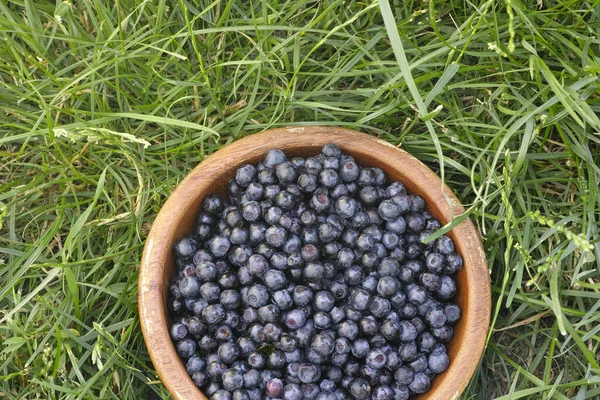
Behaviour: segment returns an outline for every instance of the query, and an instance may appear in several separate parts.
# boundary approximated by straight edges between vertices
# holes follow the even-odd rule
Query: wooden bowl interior
[[[252,144],[248,146],[237,145],[237,149],[244,149],[243,155],[221,159],[219,151],[199,165],[205,167],[200,173],[188,175],[169,199],[159,214],[158,221],[168,220],[161,245],[162,267],[157,274],[159,295],[152,307],[158,307],[163,325],[155,328],[163,331],[162,340],[166,336],[169,346],[179,365],[168,367],[185,372],[184,365],[176,355],[174,345],[168,340],[167,325],[169,319],[166,306],[168,284],[175,273],[174,258],[171,249],[174,242],[192,231],[196,216],[200,210],[203,198],[210,193],[226,195],[228,181],[233,177],[237,168],[244,164],[257,164],[270,148],[282,148],[288,157],[301,156],[306,157],[318,154],[323,145],[330,142],[338,144],[344,152],[352,155],[361,166],[378,167],[385,171],[388,181],[398,180],[404,184],[411,194],[418,194],[425,199],[428,212],[443,225],[464,211],[446,185],[442,188],[448,197],[443,197],[441,182],[436,175],[409,155],[403,152],[406,164],[398,164],[398,157],[385,157],[392,147],[371,137],[351,131],[328,128],[319,128],[318,132],[308,137],[290,134],[284,130],[275,130],[270,137],[274,139],[262,141],[243,139]],[[478,237],[473,237],[474,228],[468,220],[447,234],[454,240],[457,250],[464,258],[465,268],[456,275],[458,290],[455,301],[463,310],[463,317],[455,327],[455,335],[447,347],[451,363],[449,370],[434,379],[431,390],[427,394],[415,397],[419,399],[439,399],[448,393],[443,387],[456,385],[454,374],[465,370],[454,365],[459,352],[465,353],[465,337],[475,324],[479,325],[477,330],[485,334],[489,323],[489,311],[477,313],[484,318],[476,322],[470,310],[475,300],[468,301],[474,278],[481,280],[477,275],[488,270],[482,270],[482,252]],[[181,386],[188,391],[196,390],[197,395],[185,394],[179,397],[165,380],[170,381],[161,366],[156,364],[162,362],[153,358],[157,371],[176,398],[184,399],[196,398],[205,399],[186,374],[181,377]],[[469,362],[477,363],[482,351],[474,345],[475,357]],[[489,283],[478,292],[487,294],[489,304]],[[469,365],[467,383],[475,367]],[[161,227],[153,226],[159,236]],[[144,258],[154,252],[145,250]],[[464,363],[468,358],[461,355],[460,360]],[[148,328],[145,328],[145,336],[148,343]],[[413,168],[416,162],[420,165],[420,169]],[[485,276],[483,286],[490,279]],[[399,150],[391,149],[396,156]],[[467,237],[460,234],[469,231]],[[486,298],[482,300],[485,309]],[[464,384],[457,395],[465,388]],[[466,381],[463,376],[459,381]],[[266,135],[267,131],[258,135]],[[209,164],[216,167],[209,168]]]

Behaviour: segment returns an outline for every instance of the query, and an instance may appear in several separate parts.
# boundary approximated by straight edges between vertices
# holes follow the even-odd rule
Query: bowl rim
[[[138,307],[143,336],[155,369],[166,388],[177,400],[208,400],[192,382],[169,337],[164,297],[168,284],[162,278],[172,250],[173,236],[191,203],[200,201],[193,195],[202,187],[208,193],[214,183],[204,177],[233,169],[260,153],[273,148],[302,147],[313,147],[332,142],[343,148],[352,145],[352,152],[359,152],[366,157],[378,153],[376,160],[390,164],[401,161],[408,174],[429,184],[419,185],[414,182],[403,182],[407,187],[413,185],[428,197],[446,201],[436,201],[437,217],[443,225],[465,212],[458,199],[433,171],[407,152],[389,143],[367,134],[343,128],[324,126],[308,126],[271,129],[254,134],[235,141],[219,150],[197,165],[182,181],[167,199],[155,219],[146,241],[141,261],[138,285]],[[463,274],[468,285],[458,288],[465,291],[466,298],[460,323],[469,328],[462,330],[462,342],[452,358],[449,369],[435,378],[430,391],[415,399],[457,399],[467,386],[481,359],[489,331],[491,310],[491,288],[487,262],[479,234],[470,219],[466,218],[448,233],[460,247],[464,262]],[[428,208],[432,204],[427,200]]]

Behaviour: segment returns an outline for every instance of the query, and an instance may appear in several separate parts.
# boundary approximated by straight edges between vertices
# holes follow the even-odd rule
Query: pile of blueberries
[[[192,380],[209,398],[215,400],[312,399],[325,400],[348,399],[401,400],[429,391],[431,379],[448,368],[449,360],[445,345],[453,336],[453,326],[461,317],[461,309],[451,301],[457,290],[452,274],[461,269],[464,262],[447,235],[425,244],[423,240],[441,226],[427,211],[423,198],[408,192],[401,182],[388,183],[382,169],[363,167],[333,144],[327,144],[316,157],[288,159],[281,150],[270,150],[257,165],[242,165],[229,183],[227,201],[214,194],[206,196],[193,233],[174,244],[178,274],[169,286],[168,307],[172,320],[170,334]]]

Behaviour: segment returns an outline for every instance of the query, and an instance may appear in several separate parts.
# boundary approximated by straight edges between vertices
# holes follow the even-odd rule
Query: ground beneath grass
[[[488,257],[493,288],[493,328],[483,360],[463,399],[600,399],[600,281],[599,277],[600,159],[600,2],[588,1],[379,1],[330,0],[116,1],[47,2],[0,0],[0,399],[167,398],[168,394],[153,370],[143,342],[137,312],[137,275],[141,252],[150,225],[168,195],[192,167],[225,144],[267,128],[294,125],[343,126],[370,133],[408,151],[434,169],[459,196],[480,231]]]

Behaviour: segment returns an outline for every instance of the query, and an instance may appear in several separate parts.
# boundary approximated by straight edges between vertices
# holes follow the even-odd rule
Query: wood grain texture
[[[225,194],[228,180],[233,177],[236,169],[243,164],[259,162],[269,149],[280,148],[289,156],[315,156],[324,144],[334,142],[363,166],[380,167],[385,171],[388,179],[401,181],[410,192],[421,196],[427,201],[427,210],[444,225],[454,217],[464,213],[464,209],[448,187],[444,185],[436,174],[411,155],[377,138],[351,130],[332,127],[299,127],[268,130],[236,141],[207,158],[186,177],[167,200],[155,220],[145,246],[139,277],[139,309],[142,328],[148,350],[158,375],[176,400],[206,400],[205,396],[194,386],[177,354],[168,334],[166,302],[168,283],[175,272],[172,244],[191,231],[203,198],[210,193]],[[464,268],[457,275],[458,291],[456,301],[462,309],[463,316],[455,328],[455,335],[448,347],[451,362],[448,370],[434,379],[431,391],[415,398],[421,400],[453,400],[458,398],[470,380],[480,360],[488,331],[491,308],[490,282],[487,264],[478,232],[470,220],[466,220],[448,233],[455,243],[457,250],[464,258]]]

